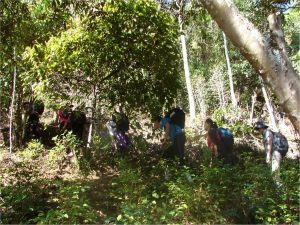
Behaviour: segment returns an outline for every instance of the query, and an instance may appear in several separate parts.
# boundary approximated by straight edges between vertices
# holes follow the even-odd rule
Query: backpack
[[[273,151],[277,151],[281,153],[283,157],[285,156],[287,152],[289,147],[288,142],[285,136],[279,132],[272,132],[271,130],[271,132],[273,136],[273,142],[272,147]]]
[[[234,142],[234,138],[232,134],[229,130],[230,129],[220,127],[220,128],[213,129],[208,133],[213,143],[215,143],[218,147],[218,152],[220,155],[224,155],[231,154]]]
[[[86,116],[84,112],[78,111],[74,111],[70,113],[69,112],[70,116],[70,120],[71,124],[75,124],[84,125],[86,122]],[[67,114],[68,115],[68,111]]]
[[[185,113],[181,108],[177,107],[178,108],[173,108],[172,110],[167,113],[168,114],[165,116],[170,118],[170,122],[174,124],[179,126],[180,128],[184,129],[185,125]]]
[[[116,125],[117,130],[125,132],[129,130],[129,120],[126,114],[124,113],[117,113],[119,114],[115,115],[115,119]]]
[[[43,102],[39,100],[36,100],[33,104],[33,110],[37,112],[38,112],[39,115],[42,115],[44,111],[44,109],[45,107]]]
[[[68,119],[69,118],[69,114],[68,110],[64,109],[59,111],[61,111],[60,117],[61,116],[63,118]]]
[[[220,128],[213,129],[213,130],[209,132],[209,135],[214,143],[217,144],[219,144],[227,142],[233,140],[233,136],[229,129],[220,127]]]
[[[224,139],[233,138],[233,136],[231,132],[230,133],[229,129],[220,127],[220,128],[217,129],[220,134],[221,138]]]

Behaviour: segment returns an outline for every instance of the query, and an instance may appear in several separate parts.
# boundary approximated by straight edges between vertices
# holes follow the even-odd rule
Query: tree
[[[237,108],[237,101],[235,95],[233,82],[233,78],[230,62],[228,50],[226,36],[224,33],[225,32],[222,32],[224,41],[224,45],[226,61],[228,70],[229,82],[230,86],[231,100],[232,104],[234,108]]]
[[[1,50],[0,59],[0,104],[1,122],[5,122],[5,116],[1,116],[7,112],[13,97],[14,97],[14,118],[12,118],[13,130],[16,135],[15,138],[15,144],[21,144],[22,125],[26,121],[22,121],[22,103],[29,100],[32,96],[31,84],[27,85],[22,80],[20,75],[27,70],[26,65],[21,57],[26,47],[32,47],[34,44],[47,41],[49,37],[66,28],[64,27],[71,14],[68,8],[72,3],[72,1],[64,2],[48,0],[24,1],[14,0],[0,1],[0,14],[1,18],[0,31],[0,46]],[[18,75],[16,79],[15,95],[12,94],[14,83],[12,75],[15,61],[13,52],[15,52],[16,59],[18,63]]]
[[[275,13],[271,14],[268,19],[270,24],[269,28],[270,30],[269,34],[264,37],[254,26],[250,21],[243,17],[232,2],[228,0],[226,1],[200,0],[203,5],[234,45],[239,49],[246,59],[250,62],[253,67],[271,87],[283,108],[292,122],[298,132],[300,132],[300,80],[299,76],[295,71],[289,59],[286,51],[283,32],[281,28],[280,19],[279,15]]]
[[[68,29],[53,37],[45,44],[37,44],[32,48],[28,48],[24,55],[29,69],[23,76],[24,81],[29,85],[34,84],[36,93],[45,96],[45,92],[52,101],[59,101],[63,99],[80,100],[91,94],[91,85],[96,87],[96,95],[101,104],[111,106],[121,104],[128,110],[134,111],[139,110],[156,113],[165,105],[171,104],[180,86],[180,82],[178,69],[179,49],[177,43],[178,32],[177,24],[173,18],[165,12],[159,11],[157,5],[149,0],[107,1],[97,8],[98,15],[83,15],[75,17],[69,22]]]
[[[192,122],[195,118],[195,113],[196,115],[195,108],[195,101],[194,99],[192,86],[190,76],[190,71],[188,61],[188,56],[187,52],[186,41],[184,33],[183,26],[184,21],[183,20],[183,16],[184,0],[176,0],[176,4],[178,8],[178,19],[180,30],[180,37],[182,49],[182,54],[184,65],[184,70],[186,83],[188,95],[189,105],[190,118]]]
[[[184,9],[188,1],[182,0],[155,0],[160,7],[176,17],[178,20],[179,25],[180,37],[182,56],[183,63],[184,69],[185,80],[188,97],[189,109],[191,122],[195,117],[196,113],[194,96],[193,94],[193,90],[191,80],[189,63],[188,56],[188,50],[186,42],[186,37],[185,32],[183,27],[184,23]]]

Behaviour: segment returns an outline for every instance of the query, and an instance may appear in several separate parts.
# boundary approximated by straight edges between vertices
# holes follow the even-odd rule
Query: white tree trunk
[[[237,108],[237,101],[235,95],[233,81],[233,77],[231,67],[229,56],[227,45],[227,43],[226,36],[224,32],[222,32],[224,41],[224,45],[226,60],[228,70],[229,82],[230,86],[231,100],[233,107],[233,108]]]
[[[253,121],[254,110],[254,107],[256,102],[257,96],[257,94],[254,90],[252,97],[251,95],[252,102],[251,107],[250,118],[249,119],[251,125]]]
[[[225,106],[225,99],[223,83],[220,71],[217,68],[213,73],[213,75],[211,79],[212,81],[212,85],[216,91],[218,95],[219,101],[219,105],[222,110]]]
[[[87,148],[90,148],[91,146],[92,137],[93,125],[93,118],[91,118],[91,120],[89,128],[88,137],[87,144]]]
[[[91,106],[92,110],[90,120],[90,124],[89,129],[87,143],[87,148],[90,148],[91,147],[93,132],[93,124],[95,120],[96,110],[97,105],[97,101],[96,96],[97,98],[96,91],[96,86],[94,86],[93,91],[91,103],[92,107]]]
[[[16,82],[16,77],[17,73],[16,68],[16,56],[15,47],[14,50],[14,67],[13,78],[13,82],[12,99],[10,109],[10,118],[9,135],[9,139],[10,143],[9,148],[10,155],[12,154],[13,142],[13,125],[14,107],[15,96]]]
[[[203,6],[207,9],[209,13],[230,40],[241,52],[250,63],[256,71],[271,87],[277,98],[293,124],[296,130],[300,133],[300,78],[294,69],[286,53],[283,32],[281,28],[280,18],[274,13],[268,17],[270,30],[269,35],[263,36],[254,26],[251,22],[240,13],[231,0],[200,0]]]
[[[218,78],[220,90],[222,102],[222,107],[223,109],[226,105],[225,96],[224,88],[224,85],[221,74],[219,72],[218,77]]]
[[[195,94],[195,102],[199,104],[200,115],[202,120],[205,120],[206,116],[206,112],[205,95],[203,89],[203,79],[200,79],[197,83]]]
[[[271,122],[271,127],[276,131],[278,131],[278,129],[274,114],[272,105],[271,104],[266,90],[265,86],[261,77],[259,77],[262,88],[263,95],[266,103],[267,108],[269,113],[269,117]]]
[[[192,87],[190,76],[190,73],[188,61],[188,56],[187,52],[186,41],[183,30],[183,16],[184,4],[184,0],[176,0],[176,2],[175,2],[178,8],[178,12],[177,10],[178,15],[178,19],[180,30],[181,35],[180,35],[182,50],[183,59],[185,76],[186,83],[188,95],[189,104],[190,118],[190,122],[192,122],[195,118],[196,114],[195,109],[195,104]]]
[[[187,88],[189,102],[190,120],[191,121],[193,121],[195,118],[195,103],[192,88],[190,77],[190,74],[188,60],[186,44],[185,37],[182,33],[181,38],[182,50],[184,66],[185,76]]]

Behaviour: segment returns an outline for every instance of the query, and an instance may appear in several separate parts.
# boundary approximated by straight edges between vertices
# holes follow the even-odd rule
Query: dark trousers
[[[169,158],[174,159],[172,158],[178,157],[180,161],[181,164],[185,163],[184,162],[184,156],[185,144],[186,140],[185,133],[181,133],[177,135],[176,135],[173,141],[171,146],[166,149],[163,154],[164,159],[165,158]]]
[[[224,163],[228,164],[232,164],[233,162],[233,146],[234,142],[233,138],[230,137],[230,138],[223,139],[221,143],[218,146],[218,158],[222,160],[223,160]]]

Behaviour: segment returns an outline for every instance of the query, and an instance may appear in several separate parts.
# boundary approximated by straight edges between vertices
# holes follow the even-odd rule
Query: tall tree
[[[84,15],[76,17],[69,21],[67,29],[44,44],[37,44],[32,48],[28,48],[24,55],[24,59],[28,64],[29,70],[22,76],[28,86],[34,84],[36,92],[51,99],[51,101],[58,101],[71,98],[75,101],[91,94],[91,86],[95,85],[99,104],[105,104],[111,107],[121,103],[128,109],[133,111],[137,109],[153,113],[157,113],[165,105],[169,106],[173,102],[177,92],[181,87],[179,74],[178,59],[180,59],[178,42],[178,23],[168,14],[158,9],[157,5],[149,0],[129,0],[127,1],[107,1],[97,8],[98,15]]]
[[[268,17],[269,25],[269,31],[268,35],[263,36],[259,31],[248,19],[241,15],[241,14],[235,6],[232,1],[228,0],[217,1],[213,0],[199,0],[219,26],[235,46],[239,49],[246,59],[250,62],[253,67],[271,87],[277,98],[298,132],[300,132],[300,78],[293,67],[288,57],[285,46],[284,34],[282,30],[280,16],[274,12]]]
[[[182,53],[184,65],[184,70],[186,83],[188,95],[189,105],[190,118],[192,122],[195,118],[195,113],[196,115],[195,108],[195,102],[193,94],[192,86],[190,76],[190,71],[189,67],[187,50],[186,43],[186,39],[184,34],[183,23],[184,25],[183,14],[184,4],[184,0],[176,0],[176,4],[178,8],[178,19],[180,30],[180,37],[182,49]]]

